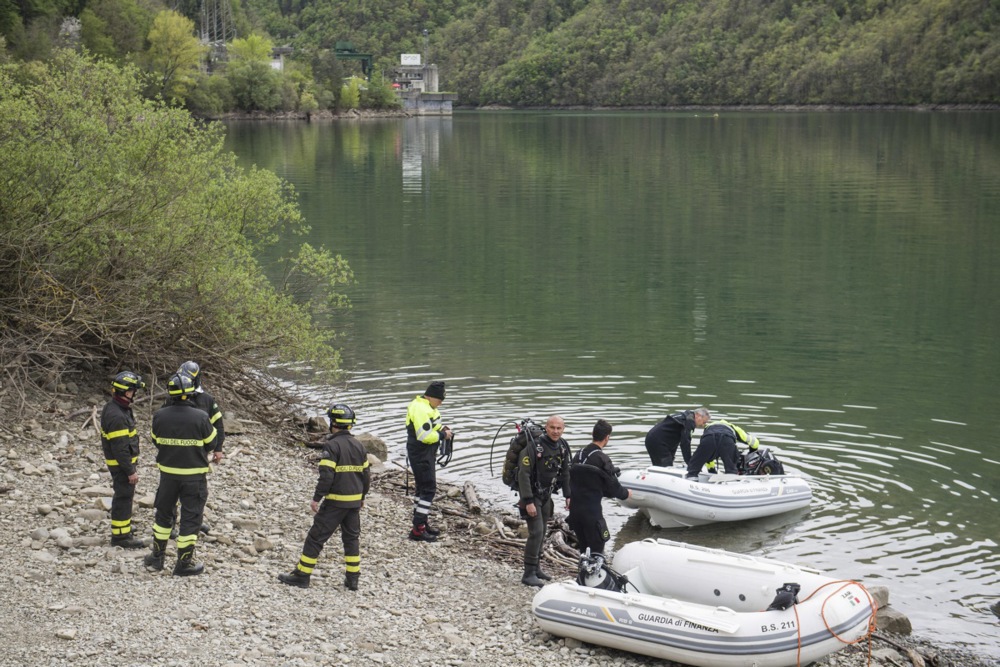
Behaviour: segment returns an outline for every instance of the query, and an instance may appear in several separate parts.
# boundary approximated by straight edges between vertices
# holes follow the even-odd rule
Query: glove
[[[713,461],[709,461],[706,465],[707,470],[709,474],[714,474],[717,472],[716,467],[716,463],[713,459]]]

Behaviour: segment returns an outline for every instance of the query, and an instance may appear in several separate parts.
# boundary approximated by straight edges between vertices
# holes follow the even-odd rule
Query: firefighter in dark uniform
[[[708,423],[701,437],[700,443],[688,465],[686,479],[697,479],[703,466],[708,465],[710,470],[714,470],[716,458],[722,458],[725,472],[731,474],[739,474],[738,462],[739,454],[736,443],[738,441],[747,444],[750,451],[756,451],[759,446],[758,438],[739,427],[724,420]]]
[[[546,527],[554,512],[553,492],[561,490],[566,499],[566,508],[570,507],[571,494],[569,472],[570,451],[568,443],[562,437],[566,424],[561,417],[553,415],[546,421],[544,434],[526,446],[519,458],[518,475],[519,509],[521,517],[527,522],[529,534],[525,547],[522,584],[539,587],[552,578],[540,569],[540,560],[545,538]]]
[[[131,406],[139,389],[145,388],[145,384],[139,375],[130,371],[124,371],[117,374],[112,383],[113,395],[103,409],[100,422],[101,440],[105,461],[111,475],[113,494],[111,509],[112,545],[130,549],[144,548],[145,544],[133,536],[131,524],[134,494],[139,477],[137,470],[139,443],[134,415]]]
[[[226,437],[222,412],[214,397],[203,388],[201,370],[199,364],[190,360],[184,362],[176,372],[189,375],[194,382],[195,392],[190,398],[192,403],[207,413],[213,426],[217,429],[217,439],[215,449],[213,453],[213,462],[217,463],[223,459],[223,444]]]
[[[188,360],[179,367],[176,374],[184,374],[191,378],[196,391],[188,397],[191,403],[208,414],[211,422],[216,429],[217,435],[215,449],[212,454],[212,462],[217,463],[224,459],[223,446],[225,434],[222,412],[213,396],[203,389],[201,377],[202,377],[200,366],[196,362]],[[207,534],[211,531],[207,524],[202,523],[199,528],[200,532]],[[178,533],[174,528],[170,539],[176,539]],[[171,526],[176,525],[176,508]],[[163,407],[171,400],[169,396]]]
[[[345,587],[357,591],[360,572],[360,512],[370,485],[370,470],[366,449],[348,430],[356,423],[356,415],[350,407],[344,404],[336,404],[329,409],[330,433],[323,443],[322,457],[319,464],[319,477],[310,506],[315,515],[313,524],[306,538],[298,564],[292,572],[279,574],[278,578],[282,583],[303,588],[310,587],[310,578],[325,543],[339,527],[341,531],[344,550],[345,572]]]
[[[604,451],[613,429],[606,420],[601,419],[596,422],[592,433],[593,441],[574,455],[570,467],[570,485],[573,502],[568,519],[569,526],[576,534],[579,541],[579,550],[582,555],[589,549],[591,555],[603,554],[610,535],[600,504],[605,497],[625,500],[631,496],[631,491],[623,487],[618,480],[618,471]]]
[[[436,490],[436,458],[439,445],[453,437],[451,429],[441,423],[441,418],[438,409],[445,397],[445,382],[435,381],[430,383],[423,395],[415,397],[408,406],[406,420],[407,442],[407,456],[414,476],[416,501],[412,521],[412,528],[409,534],[411,540],[432,542],[436,541],[440,531],[430,525],[428,520]]]
[[[160,479],[155,499],[155,516],[152,551],[143,560],[148,569],[158,571],[163,569],[166,545],[170,535],[175,507],[179,500],[181,505],[179,532],[177,539],[177,561],[172,574],[180,576],[198,575],[203,572],[203,565],[194,561],[194,554],[208,493],[207,475],[211,470],[208,458],[215,448],[216,432],[207,414],[195,406],[190,400],[195,391],[193,380],[185,374],[174,374],[168,381],[168,404],[154,413],[152,424],[152,440],[157,448],[157,466],[160,472]]]
[[[711,417],[709,412],[706,408],[702,407],[694,410],[687,410],[669,415],[654,426],[645,436],[645,447],[654,466],[673,467],[676,453],[679,445],[685,466],[689,463],[691,458],[691,444],[693,429],[704,427]]]

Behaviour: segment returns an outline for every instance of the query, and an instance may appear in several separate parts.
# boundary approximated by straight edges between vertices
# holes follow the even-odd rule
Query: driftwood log
[[[463,494],[470,511],[477,516],[482,513],[482,509],[478,499],[474,483],[466,481],[463,487]]]
[[[523,562],[526,539],[519,536],[526,533],[526,523],[519,518],[503,512],[490,513],[483,510],[472,482],[464,482],[461,488],[439,483],[439,493],[434,502],[434,511],[449,519],[445,524],[445,534],[454,535],[465,550],[471,546],[483,552],[485,556],[520,566]],[[548,525],[542,559],[557,576],[570,577],[577,575],[579,552],[575,547],[576,538],[561,516],[556,516]],[[372,485],[400,495],[410,496],[413,485],[406,486],[406,474],[401,465],[397,469],[389,469],[373,477]],[[472,500],[469,493],[470,488],[472,492]]]

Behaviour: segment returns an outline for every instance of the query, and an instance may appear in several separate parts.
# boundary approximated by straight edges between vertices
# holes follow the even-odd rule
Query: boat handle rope
[[[827,586],[841,584],[839,588],[828,595],[821,605],[821,616],[827,629],[834,638],[847,645],[857,644],[867,639],[867,659],[869,667],[871,666],[872,635],[876,628],[876,616],[878,609],[878,604],[864,585],[859,582],[851,580],[834,580],[820,586],[800,602],[804,602],[810,599]],[[830,627],[825,615],[825,608],[828,601],[845,588],[851,585],[856,585],[862,590],[867,598],[872,611],[868,621],[867,633],[857,639],[850,641],[843,639]],[[796,666],[801,667],[801,625],[796,604],[792,607],[795,611],[797,634],[797,653]]]

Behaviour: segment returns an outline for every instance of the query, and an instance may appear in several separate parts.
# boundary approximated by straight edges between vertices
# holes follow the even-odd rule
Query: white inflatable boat
[[[686,469],[680,467],[670,468],[653,466],[645,469],[623,471],[619,480],[624,487],[632,491],[631,498],[619,503],[627,507],[643,509],[648,512],[652,525],[670,528],[694,526],[723,521],[738,521],[768,516],[808,507],[812,497],[812,491],[806,478],[795,475],[767,475],[701,474],[697,480],[685,479]]]
[[[628,579],[622,590],[590,587],[567,581],[545,585],[533,598],[533,612],[541,628],[551,634],[700,667],[792,667],[809,664],[870,635],[877,606],[861,583],[833,579],[815,570],[781,562],[663,540],[647,540],[626,545],[615,555],[613,570]],[[604,570],[603,586],[611,580],[611,574]],[[777,603],[791,606],[766,610]],[[779,603],[779,589],[788,591]]]

